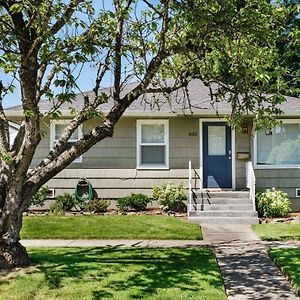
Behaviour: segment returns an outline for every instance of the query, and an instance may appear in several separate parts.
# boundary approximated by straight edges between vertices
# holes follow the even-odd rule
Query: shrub
[[[159,204],[162,205],[164,210],[170,211],[186,211],[186,206],[184,202],[182,201],[186,199],[186,197],[185,192],[183,184],[178,184],[180,185],[176,186],[172,183],[170,181],[168,184],[164,184],[157,186],[153,187],[152,193],[153,195],[153,199],[158,201]]]
[[[50,206],[50,213],[56,215],[61,215],[65,213],[65,211],[61,202],[56,202]]]
[[[125,211],[129,211],[127,210],[133,209],[137,211],[141,211],[146,209],[149,202],[150,203],[151,202],[150,198],[147,196],[143,194],[133,194],[130,196],[117,199],[117,206],[120,210]]]
[[[85,206],[85,210],[92,212],[99,213],[103,212],[107,212],[107,209],[110,204],[110,201],[102,199],[98,199],[96,198],[88,202],[87,202]]]
[[[47,200],[49,192],[49,188],[46,186],[42,186],[38,191],[30,200],[27,206],[27,210],[31,205],[42,206],[43,206],[45,201]]]
[[[56,198],[57,208],[59,207],[64,211],[70,211],[76,204],[76,200],[73,194],[65,193],[65,194],[57,196]]]
[[[275,217],[283,217],[287,215],[287,214],[290,210],[290,202],[288,197],[287,194],[280,190],[277,190],[274,188],[270,189],[268,189],[264,192],[256,194],[256,204],[258,213],[260,217],[272,218]]]

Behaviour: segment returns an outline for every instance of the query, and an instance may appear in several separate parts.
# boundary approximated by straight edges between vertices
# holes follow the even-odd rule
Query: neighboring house
[[[20,128],[20,125],[16,123],[10,121],[9,124],[9,131],[10,141],[10,145],[12,145],[18,132]]]
[[[163,182],[184,183],[186,187],[194,188],[195,181],[198,188],[207,189],[244,190],[255,185],[251,170],[252,163],[256,179],[256,190],[260,191],[273,186],[287,192],[292,202],[293,210],[300,210],[300,159],[300,98],[286,97],[287,101],[280,106],[283,111],[282,123],[271,130],[253,131],[253,123],[250,116],[244,123],[241,132],[231,130],[222,118],[231,113],[230,103],[219,102],[216,107],[212,107],[208,89],[198,79],[189,83],[189,96],[191,103],[198,106],[191,111],[185,104],[183,90],[173,93],[172,107],[163,95],[149,95],[144,99],[138,99],[129,108],[116,126],[113,138],[107,138],[96,145],[69,166],[48,183],[49,188],[55,188],[55,194],[73,191],[79,177],[87,177],[101,198],[115,198],[134,193],[142,193],[151,194],[152,187]],[[46,156],[53,143],[60,135],[65,125],[65,120],[52,121],[45,119],[42,123],[42,128],[46,133],[37,150],[33,162],[33,166]],[[20,123],[22,118],[21,106],[5,110],[10,120]],[[87,122],[73,134],[70,142],[76,141],[97,120]],[[78,95],[72,106],[78,108],[82,107],[84,100],[82,95]],[[65,119],[71,118],[68,103],[61,108]],[[43,100],[40,105],[41,111],[48,110],[51,103]],[[110,110],[110,104],[101,105],[103,112]],[[194,197],[195,193],[190,190],[191,201],[195,202]],[[209,201],[210,195],[207,195],[204,201]],[[189,183],[189,173],[193,179]],[[192,168],[189,172],[189,160]]]

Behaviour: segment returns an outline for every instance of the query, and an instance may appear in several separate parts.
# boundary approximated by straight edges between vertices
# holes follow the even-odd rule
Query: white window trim
[[[257,131],[254,131],[253,144],[253,151],[254,165],[254,169],[300,169],[300,164],[280,165],[261,165],[257,164],[257,150],[258,152],[257,143]],[[280,119],[279,122],[280,120],[282,124],[298,124],[300,123],[300,119]]]
[[[148,120],[137,120],[137,142],[136,146],[137,150],[136,152],[137,158],[137,169],[169,169],[169,120],[155,119],[156,120],[152,119],[151,120],[147,119]],[[165,147],[165,164],[151,164],[143,165],[141,162],[141,146],[160,146],[164,145]],[[154,125],[152,124],[158,125],[164,125],[165,140],[164,144],[160,143],[141,143],[141,125],[146,125]]]
[[[55,141],[56,141],[55,136],[55,125],[59,124],[68,125],[70,120],[52,120],[50,124],[50,150],[51,150]],[[78,126],[78,139],[81,139],[83,135],[82,130],[82,125]],[[82,161],[82,154],[81,156],[74,160],[73,163],[81,163]],[[68,142],[75,142],[79,140],[75,139],[77,140],[72,139],[69,139]]]

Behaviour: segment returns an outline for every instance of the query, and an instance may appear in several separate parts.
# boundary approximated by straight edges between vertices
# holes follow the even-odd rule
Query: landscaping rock
[[[300,222],[300,213],[298,212],[294,213],[289,213],[287,217],[283,218],[273,218],[275,219],[267,218],[262,218],[259,220],[260,224],[267,223],[289,223]]]
[[[125,212],[123,211],[119,211],[116,209],[111,209],[106,212],[96,213],[94,212],[74,210],[70,211],[64,213],[65,216],[78,216],[87,215],[85,216],[92,215],[108,215],[106,216],[113,215],[163,215],[180,218],[185,218],[187,217],[187,213],[183,212],[165,211],[161,209],[155,208],[150,208],[144,211],[129,211]],[[45,211],[37,210],[33,210],[22,213],[25,216],[44,216],[49,214],[49,212],[44,210]],[[275,220],[263,220],[262,218],[262,222],[272,222]]]
[[[294,218],[291,222],[292,223],[296,223],[300,222],[300,218],[298,217]]]
[[[84,215],[88,216],[94,214],[90,212],[83,212],[83,216]]]

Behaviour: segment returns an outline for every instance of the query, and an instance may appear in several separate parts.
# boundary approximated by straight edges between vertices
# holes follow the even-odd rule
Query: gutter
[[[217,111],[213,110],[205,109],[196,109],[198,110],[192,113],[189,111],[191,110],[175,112],[161,111],[155,111],[151,112],[147,111],[125,111],[122,117],[147,117],[151,118],[168,117],[175,117],[179,116],[186,117],[195,117],[208,116],[212,116],[216,117],[218,111],[218,115],[222,116],[231,114],[231,109],[221,109]],[[5,110],[6,117],[23,117],[23,110],[15,110]],[[286,110],[283,115],[278,117],[291,117],[300,116],[300,111],[294,110]],[[73,117],[69,110],[61,111],[63,117]],[[254,117],[253,113],[246,116]],[[104,114],[110,111],[103,111]],[[42,111],[42,113],[46,113],[46,111]]]

